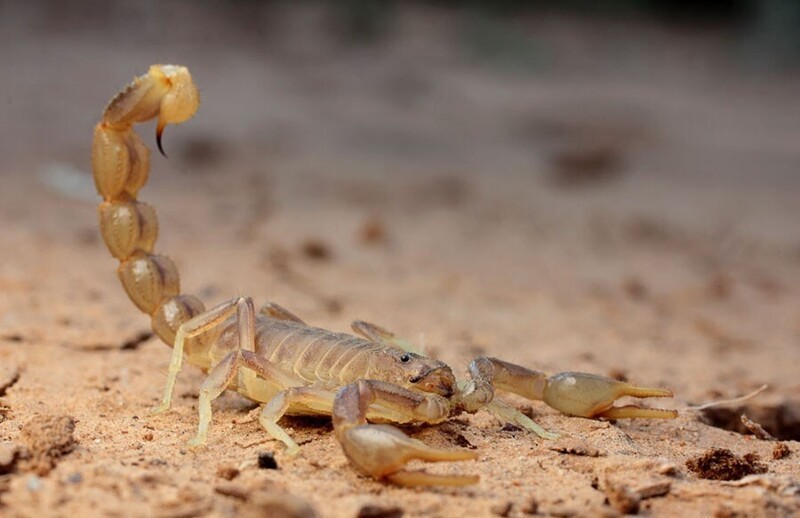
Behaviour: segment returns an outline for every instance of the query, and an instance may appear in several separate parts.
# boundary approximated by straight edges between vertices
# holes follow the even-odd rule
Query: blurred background
[[[2,151],[6,157],[37,141],[47,143],[37,155],[84,145],[80,131],[97,117],[83,103],[107,97],[108,85],[142,72],[150,62],[190,63],[206,100],[193,133],[214,133],[214,149],[260,146],[265,160],[312,154],[354,162],[403,163],[404,168],[442,167],[523,171],[535,175],[552,166],[562,171],[566,182],[612,177],[621,172],[756,178],[770,181],[794,175],[797,71],[800,60],[800,5],[791,0],[709,0],[700,2],[655,0],[576,1],[422,2],[350,0],[322,2],[234,0],[189,2],[171,1],[1,2],[0,9],[3,90]]]
[[[118,287],[113,266],[97,236],[89,153],[92,128],[111,95],[154,62],[188,65],[201,91],[202,105],[194,121],[165,131],[166,160],[154,154],[152,180],[141,196],[158,208],[163,228],[158,248],[178,259],[186,289],[212,303],[240,292],[281,302],[314,322],[340,329],[356,316],[377,321],[422,341],[455,364],[481,350],[552,370],[571,368],[621,375],[635,371],[639,381],[681,387],[684,397],[742,393],[767,381],[798,390],[793,362],[800,354],[800,174],[800,4],[795,0],[669,1],[665,0],[565,1],[153,1],[0,2],[0,204],[3,241],[1,326],[5,336],[82,345],[112,342],[147,328]],[[152,123],[139,130],[147,143],[154,144]]]

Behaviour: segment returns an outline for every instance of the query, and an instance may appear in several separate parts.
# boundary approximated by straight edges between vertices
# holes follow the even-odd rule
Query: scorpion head
[[[403,386],[412,390],[434,393],[446,397],[452,396],[455,390],[455,378],[450,367],[442,362],[414,353],[392,348],[386,352],[391,356],[391,361],[383,365],[388,368],[384,373],[384,380]]]

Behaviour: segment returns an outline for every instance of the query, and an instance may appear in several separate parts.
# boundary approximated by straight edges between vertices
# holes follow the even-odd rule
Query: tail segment
[[[169,257],[153,253],[158,231],[156,211],[150,205],[137,201],[137,193],[146,183],[149,171],[150,152],[133,130],[133,124],[158,117],[157,136],[160,145],[161,132],[167,124],[184,122],[193,116],[199,104],[198,93],[187,68],[173,65],[153,65],[147,74],[139,77],[113,98],[104,111],[102,118],[95,128],[92,152],[93,173],[97,190],[104,200],[99,207],[101,234],[111,254],[120,261],[118,274],[126,292],[138,308],[151,316],[153,330],[166,344],[173,345],[178,326],[205,310],[202,302],[194,296],[180,294],[179,276],[175,265]]]

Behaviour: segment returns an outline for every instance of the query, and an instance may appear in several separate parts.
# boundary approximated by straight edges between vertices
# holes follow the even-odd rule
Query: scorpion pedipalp
[[[441,475],[420,471],[410,471],[402,469],[410,460],[421,460],[429,462],[442,462],[477,459],[475,452],[463,449],[444,449],[432,447],[412,438],[393,426],[382,424],[367,424],[367,417],[405,421],[437,423],[449,416],[449,405],[446,399],[434,394],[420,394],[383,382],[372,380],[360,380],[345,387],[336,394],[332,412],[335,432],[345,454],[354,466],[362,472],[375,478],[386,479],[400,485],[434,485],[457,486],[472,484],[478,482],[478,477],[469,475]]]
[[[677,416],[677,411],[639,407],[635,405],[617,407],[613,406],[614,402],[621,397],[628,396],[639,398],[656,397],[672,397],[673,393],[666,389],[643,387],[593,374],[574,372],[563,372],[549,377],[545,384],[542,400],[551,407],[565,414],[583,417],[616,419],[621,418],[662,418],[669,419]]]
[[[428,462],[445,462],[477,459],[477,453],[464,449],[447,449],[431,447],[420,441],[411,438],[395,427],[388,425],[374,425],[366,424],[347,429],[341,437],[343,448],[353,464],[363,472],[377,478],[384,478],[399,485],[412,486],[424,485],[461,486],[477,483],[479,477],[472,475],[446,474],[435,474],[418,470],[413,471],[402,469],[410,460],[420,460]]]

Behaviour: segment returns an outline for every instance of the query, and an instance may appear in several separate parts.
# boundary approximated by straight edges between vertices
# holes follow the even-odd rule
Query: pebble
[[[258,467],[261,469],[278,469],[278,465],[276,461],[272,452],[262,452],[258,454]]]
[[[36,475],[31,475],[26,482],[26,488],[31,492],[38,492],[42,487],[42,481],[40,477]]]
[[[13,469],[18,455],[19,449],[17,445],[12,443],[2,443],[0,446],[0,474],[10,473]]]

